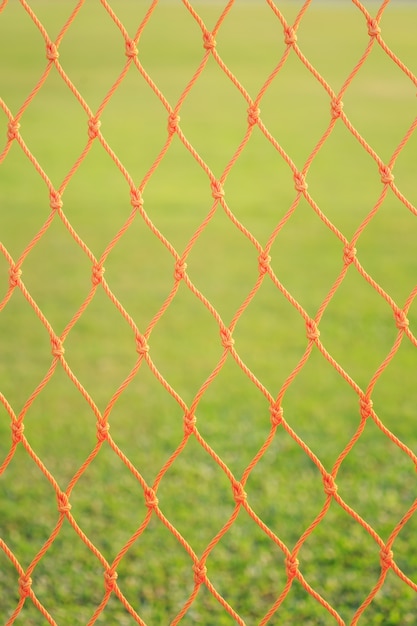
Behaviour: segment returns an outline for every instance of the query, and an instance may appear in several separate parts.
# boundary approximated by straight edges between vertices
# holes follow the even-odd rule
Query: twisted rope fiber
[[[217,49],[216,37],[234,5],[234,0],[225,3],[213,30],[209,31],[195,8],[186,0],[181,3],[201,30],[201,61],[175,104],[169,103],[140,62],[140,39],[158,4],[158,0],[153,1],[132,38],[108,1],[101,0],[101,6],[118,30],[124,42],[126,59],[123,68],[95,112],[91,109],[60,64],[59,47],[85,2],[79,0],[54,42],[28,2],[19,0],[42,37],[45,45],[46,68],[15,115],[1,98],[0,105],[8,120],[5,146],[0,155],[0,164],[5,161],[13,144],[18,145],[49,191],[50,214],[16,261],[0,241],[0,250],[9,268],[9,286],[0,306],[0,312],[6,307],[16,290],[20,291],[49,334],[52,360],[48,371],[17,414],[1,391],[0,400],[11,419],[11,446],[0,467],[0,476],[11,462],[18,446],[22,446],[46,478],[56,494],[58,519],[49,537],[27,568],[23,568],[5,541],[0,538],[0,548],[16,570],[19,601],[6,623],[11,625],[17,620],[26,602],[31,602],[50,625],[57,623],[36,595],[36,567],[53,545],[66,520],[102,566],[105,593],[87,624],[94,624],[104,612],[111,596],[115,595],[136,623],[145,624],[138,608],[129,603],[118,583],[117,567],[156,516],[189,556],[192,563],[193,590],[172,621],[176,625],[186,615],[203,585],[238,625],[246,623],[218,591],[210,579],[209,555],[228,532],[243,509],[284,556],[287,580],[259,624],[265,624],[273,618],[288,595],[294,580],[341,625],[345,623],[337,611],[308,583],[301,570],[298,556],[301,548],[335,503],[369,534],[380,551],[380,577],[354,615],[351,624],[356,624],[383,585],[388,572],[392,572],[417,594],[417,586],[395,562],[395,539],[417,510],[417,499],[392,531],[386,542],[338,493],[337,476],[342,463],[360,438],[369,419],[417,466],[417,458],[411,450],[384,426],[373,407],[372,393],[377,381],[394,358],[405,339],[417,348],[417,340],[409,325],[407,314],[417,294],[416,286],[401,308],[365,270],[357,256],[356,246],[361,235],[378,212],[389,190],[416,217],[417,211],[396,185],[393,172],[396,161],[417,127],[416,118],[386,164],[357,131],[343,110],[343,96],[375,46],[379,46],[416,87],[417,79],[384,42],[379,22],[390,0],[383,1],[374,18],[358,0],[351,1],[362,15],[369,37],[365,51],[337,94],[304,55],[298,44],[297,31],[312,0],[304,3],[293,24],[287,22],[276,1],[266,0],[272,18],[278,20],[285,46],[284,53],[253,99],[223,61]],[[250,474],[271,445],[279,429],[283,429],[309,458],[322,476],[325,503],[317,516],[299,538],[292,550],[264,523],[250,504],[250,496],[245,489]],[[357,384],[327,350],[320,338],[320,321],[351,266],[390,307],[398,332],[394,343],[364,390]],[[329,473],[314,453],[285,420],[285,394],[306,364],[313,350],[318,350],[355,393],[358,400],[359,426]],[[197,414],[199,402],[222,369],[227,359],[233,359],[248,379],[265,396],[270,408],[270,430],[264,442],[240,477],[236,477],[199,432]],[[78,524],[71,507],[71,494],[81,477],[100,452],[103,445],[108,445],[141,487],[147,512],[140,525],[112,561],[108,562]],[[91,408],[96,418],[97,442],[64,491],[32,448],[24,433],[25,414],[47,385],[59,366]],[[192,436],[229,480],[235,506],[228,520],[199,555],[159,508],[158,487]],[[183,413],[183,437],[150,486],[111,436],[110,419],[113,407],[139,372],[144,361],[157,381],[174,399]],[[308,175],[311,164],[337,125],[342,123],[375,163],[381,182],[379,198],[349,241],[321,210],[308,190]],[[223,349],[220,359],[189,405],[165,379],[152,360],[152,332],[169,308],[182,284],[204,305],[218,326],[220,343]],[[264,281],[271,281],[305,323],[306,349],[275,398],[243,361],[234,342],[233,333],[242,315],[256,295]],[[134,365],[102,412],[68,365],[65,356],[65,342],[99,290],[103,292],[132,330],[137,356]],[[343,246],[342,268],[314,317],[310,316],[282,283],[271,265],[271,253],[274,242],[303,199]],[[227,203],[227,178],[251,137],[256,126],[286,164],[294,182],[294,199],[289,209],[273,230],[264,248],[233,213]],[[223,211],[232,225],[245,236],[258,254],[258,275],[256,281],[227,326],[216,309],[192,281],[187,272],[187,260],[197,241],[217,213]],[[263,98],[290,56],[295,54],[329,97],[329,124],[300,171],[263,122],[261,107]],[[217,179],[181,129],[181,110],[209,61],[214,61],[247,104],[247,128],[237,149]],[[173,285],[163,304],[145,329],[141,329],[116,297],[106,280],[105,265],[107,257],[136,220],[141,220],[171,255],[173,264]],[[25,285],[24,266],[33,249],[40,244],[54,220],[60,220],[91,265],[91,286],[88,294],[59,337]],[[77,171],[82,165],[94,144],[99,144],[108,155],[127,183],[132,208],[129,217],[97,259],[72,225],[65,212],[65,190]],[[170,148],[175,137],[182,143],[206,176],[213,200],[210,209],[180,254],[146,213],[144,194],[146,187]],[[24,115],[51,72],[57,72],[86,114],[86,144],[57,189],[24,141]],[[167,118],[167,135],[161,150],[141,181],[136,181],[109,144],[100,118],[130,70],[137,70],[165,109]],[[7,7],[8,1],[2,0],[0,14]]]

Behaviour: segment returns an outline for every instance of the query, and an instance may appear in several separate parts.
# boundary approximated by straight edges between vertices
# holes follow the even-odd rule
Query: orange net
[[[124,24],[117,14],[116,3],[101,0],[101,15],[120,33],[126,58],[113,84],[96,108],[87,102],[61,63],[60,50],[75,20],[82,20],[84,0],[79,0],[54,40],[43,25],[31,2],[19,2],[44,41],[47,61],[34,86],[16,112],[6,98],[0,100],[7,126],[7,141],[0,155],[2,165],[18,146],[49,192],[50,210],[44,225],[26,243],[19,257],[14,259],[7,246],[0,242],[0,250],[7,266],[8,286],[0,305],[4,314],[20,292],[49,334],[53,361],[19,412],[0,388],[0,401],[11,421],[11,445],[1,462],[0,473],[7,482],[7,470],[21,449],[35,463],[54,491],[58,505],[58,521],[27,567],[12,550],[8,535],[0,538],[0,548],[17,573],[17,605],[3,620],[9,625],[21,618],[30,602],[49,624],[56,624],[46,598],[39,599],[35,588],[40,561],[48,558],[67,522],[104,572],[105,590],[87,624],[106,618],[108,605],[116,598],[133,622],[144,624],[141,605],[129,597],[117,573],[157,518],[189,558],[192,590],[181,605],[172,610],[172,625],[189,618],[201,589],[205,589],[231,620],[244,625],[238,606],[232,606],[211,575],[210,558],[244,511],[273,550],[280,552],[275,565],[285,573],[284,585],[269,590],[268,607],[258,622],[262,624],[279,619],[281,607],[291,601],[291,589],[298,583],[306,597],[321,606],[332,623],[345,624],[341,614],[310,581],[302,566],[300,552],[335,505],[367,533],[379,552],[380,574],[354,612],[351,623],[355,625],[380,592],[390,572],[415,594],[417,587],[406,567],[394,558],[394,544],[417,510],[417,500],[407,507],[385,541],[338,490],[338,475],[350,452],[362,437],[369,422],[416,466],[417,455],[382,422],[372,399],[374,389],[405,341],[417,348],[417,339],[410,326],[409,313],[417,293],[417,285],[409,293],[401,307],[364,268],[357,256],[357,242],[391,193],[411,216],[417,216],[417,211],[394,179],[394,168],[417,127],[416,116],[387,161],[381,159],[344,112],[343,101],[351,85],[375,48],[381,51],[415,89],[417,78],[385,42],[381,22],[390,0],[384,0],[373,17],[359,0],[351,1],[367,32],[367,42],[356,65],[348,73],[340,91],[335,91],[306,57],[297,36],[313,0],[303,2],[292,24],[278,2],[264,2],[283,45],[283,52],[253,99],[225,62],[216,40],[232,16],[235,0],[217,6],[218,14],[214,29],[208,29],[198,6],[185,0],[179,5],[201,32],[198,64],[176,101],[170,102],[141,60],[141,39],[156,13],[169,5],[151,2],[132,37],[133,24]],[[319,327],[328,307],[353,271],[388,305],[397,330],[394,341],[365,386],[357,384],[322,341]],[[250,488],[251,476],[280,436],[288,436],[321,476],[324,504],[291,547],[250,501],[257,498]],[[359,405],[357,427],[329,470],[284,412],[286,396],[314,354],[320,355],[354,395]],[[217,438],[201,434],[199,406],[231,359],[241,370],[244,376],[269,405],[270,429],[241,475],[236,474],[208,442]],[[64,487],[29,440],[24,428],[26,415],[46,392],[61,369],[96,417],[96,443]],[[88,469],[106,448],[123,463],[142,492],[145,515],[111,561],[83,529],[72,498]],[[350,239],[345,236],[316,202],[306,180],[324,145],[342,125],[379,171],[377,197]],[[158,499],[168,476],[192,439],[229,484],[234,501],[232,513],[198,554],[189,539],[180,532]],[[152,357],[153,335],[182,289],[203,305],[219,332],[221,356],[189,403],[185,394],[170,384]],[[111,421],[115,407],[146,366],[163,394],[167,392],[182,414],[183,436],[159,468],[152,483],[145,480],[140,463],[132,461],[112,434],[119,426]],[[100,291],[129,327],[136,356],[131,368],[103,410],[70,366],[65,350],[70,350],[73,333]],[[235,336],[240,323],[267,281],[283,297],[304,325],[307,339],[301,356],[275,395],[251,370]],[[273,265],[274,245],[304,202],[343,250],[343,264],[314,316],[308,314]],[[296,190],[286,212],[271,228],[264,246],[246,226],[228,204],[227,182],[256,129],[286,168]],[[278,82],[286,64],[295,59],[302,64],[326,98],[330,111],[326,128],[299,169],[263,119],[261,108],[268,91]],[[66,230],[91,267],[91,287],[59,335],[25,283],[25,272],[35,251],[58,221]],[[247,112],[243,137],[217,177],[182,128],[183,111],[209,63],[214,63],[244,104]],[[227,324],[224,317],[191,277],[193,251],[219,213],[244,237],[257,256],[255,280]],[[89,153],[98,147],[107,154],[127,185],[132,210],[125,221],[113,234],[99,257],[83,239],[66,209],[66,191],[82,167],[88,168]],[[53,72],[71,98],[75,97],[88,122],[85,145],[58,186],[25,142],[25,115]],[[165,248],[173,271],[173,282],[160,307],[144,327],[126,308],[106,280],[105,266],[116,249],[123,248],[123,239],[138,223]],[[181,252],[147,211],[146,190],[162,167],[173,143],[179,141],[193,159],[211,192],[210,207]],[[131,73],[136,71],[147,84],[147,97],[155,98],[165,110],[167,129],[163,145],[139,181],[117,153],[101,124],[106,109]],[[0,4],[0,18],[6,15],[11,3],[5,0]],[[138,119],[138,125],[146,126],[146,120]],[[297,620],[296,604],[291,611]]]

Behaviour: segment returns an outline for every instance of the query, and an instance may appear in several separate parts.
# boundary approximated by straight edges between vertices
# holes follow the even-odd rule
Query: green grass
[[[300,571],[348,624],[380,576],[378,545],[335,503],[299,552]],[[319,470],[284,429],[279,429],[270,447],[249,476],[246,486],[249,504],[291,550],[326,501]],[[416,497],[414,465],[371,421],[338,472],[339,495],[377,531],[384,542]],[[364,390],[394,343],[397,332],[389,305],[351,268],[319,324],[324,347]],[[206,561],[210,580],[248,625],[257,624],[286,586],[284,556],[242,509],[235,523]],[[282,400],[286,419],[329,471],[359,425],[358,397],[316,349]],[[192,560],[155,514],[144,533],[118,566],[120,588],[147,625],[169,624],[193,589]],[[268,402],[230,357],[196,408],[199,432],[239,479],[270,431]],[[200,556],[231,514],[235,506],[229,480],[193,437],[159,484],[159,507]],[[143,521],[146,511],[141,487],[106,442],[71,494],[72,515],[109,563]],[[183,437],[182,411],[144,363],[110,414],[111,436],[150,485]],[[171,305],[151,333],[150,355],[164,377],[189,405],[222,354],[219,329],[207,310],[182,283]],[[25,416],[25,436],[63,490],[96,444],[94,413],[60,367]],[[137,357],[131,329],[101,289],[65,341],[65,359],[102,412],[133,366]],[[244,362],[274,397],[306,349],[304,321],[267,277],[235,328],[235,347]],[[308,172],[309,193],[349,240],[382,192],[377,166],[339,121]],[[271,249],[272,269],[312,317],[342,268],[343,246],[303,199]],[[376,47],[344,97],[346,115],[387,163],[415,116],[415,85]],[[257,128],[225,183],[227,205],[263,246],[296,197],[290,170]],[[187,257],[188,275],[228,324],[257,280],[257,251],[219,209]],[[60,626],[87,623],[104,595],[102,566],[65,521],[59,536],[32,573],[34,592]],[[23,264],[23,282],[59,336],[90,290],[91,264],[57,217]],[[173,286],[174,259],[138,217],[105,261],[107,282],[143,333]],[[246,102],[211,59],[180,111],[181,129],[218,178],[246,132]],[[26,569],[51,533],[58,518],[54,490],[21,445],[0,479],[0,536]],[[180,255],[211,207],[210,181],[176,137],[144,192],[146,212]],[[329,122],[329,97],[292,54],[261,102],[261,118],[300,170]],[[97,142],[64,192],[64,210],[73,227],[98,258],[130,213],[129,188]],[[54,70],[21,119],[21,135],[57,188],[88,140],[86,115]],[[138,185],[166,140],[167,113],[133,68],[102,114],[102,133]],[[87,2],[61,43],[60,63],[94,112],[119,73],[125,58],[122,37],[99,4]],[[356,245],[361,264],[401,307],[415,284],[416,218],[390,193]],[[0,389],[17,415],[48,369],[52,360],[48,334],[18,289],[0,314]],[[140,60],[173,107],[203,56],[200,29],[180,3],[160,2],[140,42]],[[237,2],[216,37],[218,53],[254,99],[284,51],[282,28],[265,3]],[[297,40],[303,52],[337,93],[369,41],[363,16],[351,3],[313,3],[301,23]],[[49,215],[48,190],[16,143],[0,168],[0,239],[16,261]],[[18,2],[10,1],[0,16],[1,96],[15,115],[45,67],[42,38]],[[374,408],[383,423],[411,449],[416,449],[414,372],[417,364],[416,350],[406,338],[373,391]],[[406,625],[415,622],[417,596],[390,571],[383,588],[364,614],[360,624]],[[391,2],[381,22],[385,42],[415,72],[415,6]],[[336,624],[335,620],[295,580],[288,597],[270,622],[273,626]],[[227,625],[235,623],[203,586],[182,624]],[[416,516],[412,517],[393,544],[396,562],[414,582],[417,563]],[[18,575],[4,553],[0,551],[0,623],[6,623],[18,602]],[[415,204],[416,133],[398,159],[394,172],[399,189]],[[31,4],[54,39],[74,3],[34,0]],[[116,0],[111,4],[132,35],[150,3]],[[129,625],[135,623],[114,595],[96,624]],[[0,404],[0,463],[10,448],[10,417]],[[28,599],[15,624],[43,626],[46,621]],[[195,4],[209,28],[213,28],[223,5],[216,3]],[[8,289],[8,263],[0,256],[0,300]],[[302,2],[278,3],[291,23]],[[416,333],[416,305],[410,306],[410,327]],[[0,111],[0,126],[5,137],[8,118]],[[376,13],[378,3],[368,3],[369,11]]]

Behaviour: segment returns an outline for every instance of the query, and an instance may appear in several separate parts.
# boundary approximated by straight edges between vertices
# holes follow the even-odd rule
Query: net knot
[[[144,491],[145,501],[146,506],[150,509],[154,509],[157,508],[159,502],[155,492],[152,488],[148,487],[146,487]]]
[[[92,282],[94,286],[96,286],[102,282],[103,274],[104,276],[105,268],[100,264],[96,263],[93,265],[92,272]]]
[[[97,137],[101,126],[101,121],[98,119],[94,118],[90,118],[88,121],[88,135],[90,139],[93,139]]]
[[[248,115],[248,123],[251,127],[259,122],[260,109],[255,105],[251,105],[248,109],[247,111]]]
[[[60,193],[55,190],[51,190],[50,193],[50,206],[52,210],[56,210],[58,211],[62,208],[63,204]]]
[[[404,331],[408,328],[409,324],[409,321],[404,311],[400,309],[398,309],[394,311],[394,316],[397,328],[400,330]]]
[[[168,131],[170,135],[175,134],[178,130],[178,124],[180,120],[180,116],[174,113],[171,113],[168,118]]]
[[[242,484],[239,482],[234,482],[232,486],[233,494],[236,504],[242,504],[246,501],[247,497],[247,495],[244,489]]]
[[[24,426],[23,422],[16,421],[14,420],[11,425],[12,434],[12,438],[13,444],[18,444],[22,439],[23,438]]]
[[[194,575],[194,581],[196,585],[200,585],[206,582],[207,567],[203,564],[205,563],[195,563],[193,567]]]
[[[210,31],[205,31],[203,34],[203,43],[204,47],[206,50],[210,50],[212,51],[216,46],[216,41],[213,35]]]
[[[136,350],[138,354],[143,355],[147,355],[145,354],[149,352],[149,346],[144,335],[137,335],[136,338]]]
[[[367,419],[372,415],[372,411],[373,403],[371,399],[366,397],[361,397],[360,400],[360,412],[362,419]]]
[[[311,341],[317,341],[320,335],[320,332],[315,321],[312,319],[308,319],[306,322],[306,332],[307,338]]]
[[[307,184],[303,175],[301,172],[296,172],[294,175],[294,179],[295,187],[296,191],[301,193],[305,192],[308,188],[308,184]]]
[[[390,549],[386,546],[385,546],[381,549],[380,554],[380,559],[381,569],[386,570],[393,566],[393,553],[391,549]]]
[[[274,427],[278,427],[282,422],[283,418],[283,408],[280,406],[275,405],[271,405],[270,408],[270,414],[271,422]]]
[[[187,411],[184,416],[183,427],[184,425],[184,432],[186,436],[193,434],[195,431],[196,418],[194,414]]]
[[[229,328],[225,327],[220,329],[220,331],[221,341],[224,348],[228,350],[232,349],[234,345],[234,340],[232,336],[232,334]]]
[[[221,200],[224,196],[224,191],[222,186],[220,182],[216,180],[215,180],[211,182],[212,196],[215,200]]]
[[[370,37],[376,37],[380,34],[381,30],[379,26],[378,21],[375,19],[370,19],[368,22],[368,33]]]
[[[381,176],[381,182],[384,184],[389,184],[393,182],[394,178],[394,176],[391,171],[389,167],[385,165],[382,165],[379,171]]]
[[[178,260],[175,265],[174,271],[174,275],[175,281],[180,281],[184,279],[185,277],[185,273],[187,268],[187,264],[183,261],[182,260]]]
[[[130,194],[131,200],[131,204],[134,208],[138,209],[142,208],[143,204],[143,200],[142,195],[140,190],[136,188],[132,188]]]
[[[48,42],[46,46],[46,56],[49,61],[56,61],[59,57],[59,53],[56,44],[52,42]]]
[[[295,556],[291,555],[285,559],[285,562],[287,574],[288,579],[291,580],[297,575],[299,562],[297,558]]]
[[[19,267],[13,266],[12,266],[9,271],[9,286],[13,288],[19,285],[22,273],[22,271]]]
[[[108,437],[108,434],[110,427],[109,423],[106,421],[98,420],[96,423],[96,434],[97,440],[101,443],[105,441]]]
[[[57,495],[58,503],[58,511],[65,514],[69,512],[71,509],[71,505],[68,498],[67,494],[65,492],[61,492]]]
[[[138,48],[137,50],[136,42],[132,39],[127,39],[125,43],[125,55],[130,58],[131,58],[135,57],[138,53]]]
[[[107,569],[104,574],[105,588],[107,592],[111,592],[115,590],[117,582],[118,575],[117,572],[111,569]]]
[[[297,41],[297,36],[295,31],[293,27],[291,26],[287,26],[284,30],[285,39],[285,43],[288,45],[294,45]]]
[[[267,273],[270,268],[270,265],[271,257],[264,251],[259,255],[258,260],[258,270],[261,275],[263,275]]]
[[[345,246],[343,253],[343,260],[345,265],[347,265],[351,264],[354,260],[356,256],[356,252],[357,252],[356,248],[350,244],[349,244]]]
[[[384,546],[379,554],[379,558],[381,565],[381,567],[384,571],[388,569],[394,565],[394,554],[392,550],[391,550],[386,546]]]
[[[21,598],[25,598],[29,596],[31,591],[32,580],[30,576],[26,575],[22,575],[19,579],[19,594]]]
[[[330,474],[324,474],[323,477],[324,490],[327,496],[335,496],[337,492],[338,488],[332,475]]]
[[[20,127],[20,123],[14,120],[13,120],[9,122],[7,129],[7,134],[8,140],[12,141],[13,140],[17,138],[19,131]]]
[[[51,347],[52,355],[55,357],[59,358],[63,356],[65,352],[61,339],[57,336],[51,336]]]
[[[340,117],[344,106],[342,101],[337,99],[333,99],[331,103],[331,108],[332,118],[336,118]]]

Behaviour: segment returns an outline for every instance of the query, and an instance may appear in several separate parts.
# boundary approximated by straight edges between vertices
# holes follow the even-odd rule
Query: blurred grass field
[[[329,512],[298,553],[302,575],[348,622],[379,579],[379,547],[334,501]],[[340,496],[386,540],[417,496],[415,469],[410,460],[370,421],[336,477]],[[291,550],[326,501],[320,472],[289,435],[279,428],[274,442],[252,472],[246,486],[249,504]],[[319,324],[323,345],[364,390],[398,335],[390,306],[351,268]],[[257,624],[283,590],[286,580],[283,555],[243,511],[207,561],[209,579],[248,625]],[[358,397],[316,349],[282,401],[286,420],[329,470],[360,424]],[[120,588],[148,626],[170,623],[193,589],[192,561],[156,516],[118,566]],[[197,407],[198,430],[238,479],[265,440],[270,428],[268,402],[230,358]],[[147,514],[141,488],[106,443],[73,490],[70,510],[83,530],[110,563]],[[230,481],[192,437],[157,489],[161,510],[200,555],[234,510]],[[183,436],[182,410],[144,364],[110,414],[111,435],[150,485]],[[162,374],[188,405],[223,353],[218,327],[207,310],[182,283],[173,302],[150,335],[150,355]],[[96,444],[95,415],[60,367],[25,416],[25,436],[63,490]],[[350,239],[383,190],[377,166],[339,121],[308,172],[309,191],[327,217]],[[102,412],[138,357],[131,329],[99,287],[93,301],[65,341],[65,359]],[[274,397],[306,348],[304,321],[267,278],[237,325],[233,338],[240,357]],[[415,86],[376,45],[343,99],[345,114],[386,163],[416,115]],[[343,246],[303,200],[271,248],[272,267],[283,284],[313,318],[342,267]],[[219,209],[187,258],[187,274],[228,324],[258,278],[257,251]],[[291,172],[257,128],[224,184],[227,205],[263,246],[295,197]],[[59,336],[81,305],[91,286],[91,263],[57,218],[23,263],[23,282]],[[67,523],[32,575],[34,592],[60,626],[87,623],[103,597],[102,567]],[[246,132],[246,102],[211,58],[180,111],[180,128],[218,178]],[[138,218],[107,258],[105,280],[143,333],[173,286],[174,259]],[[300,170],[330,121],[328,96],[293,53],[261,102],[261,118]],[[58,521],[55,492],[21,445],[0,479],[0,535],[26,569]],[[130,214],[129,189],[112,161],[97,142],[63,194],[65,216],[97,258]],[[209,180],[177,138],[144,190],[145,210],[180,255],[212,204]],[[21,119],[21,135],[57,189],[86,144],[86,114],[54,70]],[[155,159],[166,138],[167,112],[133,67],[101,115],[102,133],[138,185]],[[125,63],[123,38],[98,2],[86,2],[60,45],[60,63],[94,112]],[[160,2],[143,33],[138,51],[142,64],[173,107],[204,55],[199,27],[179,2]],[[363,266],[401,308],[416,282],[416,218],[390,193],[356,245]],[[51,365],[49,335],[18,289],[0,314],[0,389],[17,415]],[[284,51],[282,28],[265,3],[237,1],[216,37],[218,54],[254,98]],[[337,93],[369,41],[365,19],[352,2],[312,3],[298,29],[299,47]],[[16,261],[49,215],[48,189],[15,141],[0,169],[0,240]],[[0,96],[15,115],[45,68],[44,41],[20,4],[10,0],[0,14]],[[416,351],[407,338],[373,390],[374,408],[384,424],[412,450],[416,450]],[[416,623],[417,595],[390,571],[382,589],[359,623],[390,626]],[[380,23],[386,44],[416,74],[416,6],[392,0]],[[294,581],[289,595],[270,623],[277,625],[329,625],[337,622]],[[235,622],[203,587],[182,623],[226,626]],[[417,527],[414,515],[393,544],[396,563],[417,583]],[[395,182],[410,202],[416,204],[416,132],[394,165]],[[18,575],[4,553],[0,552],[0,623],[6,623],[18,602]],[[54,40],[76,2],[33,0],[30,4]],[[150,3],[114,0],[110,4],[132,36]],[[97,624],[131,625],[135,622],[113,595]],[[0,404],[0,464],[10,449],[10,417]],[[209,29],[213,29],[224,2],[194,4]],[[47,623],[28,599],[15,624],[41,626]],[[288,21],[293,22],[302,2],[277,3]],[[0,300],[8,290],[8,263],[0,256]],[[415,334],[417,311],[413,303],[408,316]],[[0,127],[6,136],[8,118],[0,109]],[[374,15],[380,3],[366,2]]]

